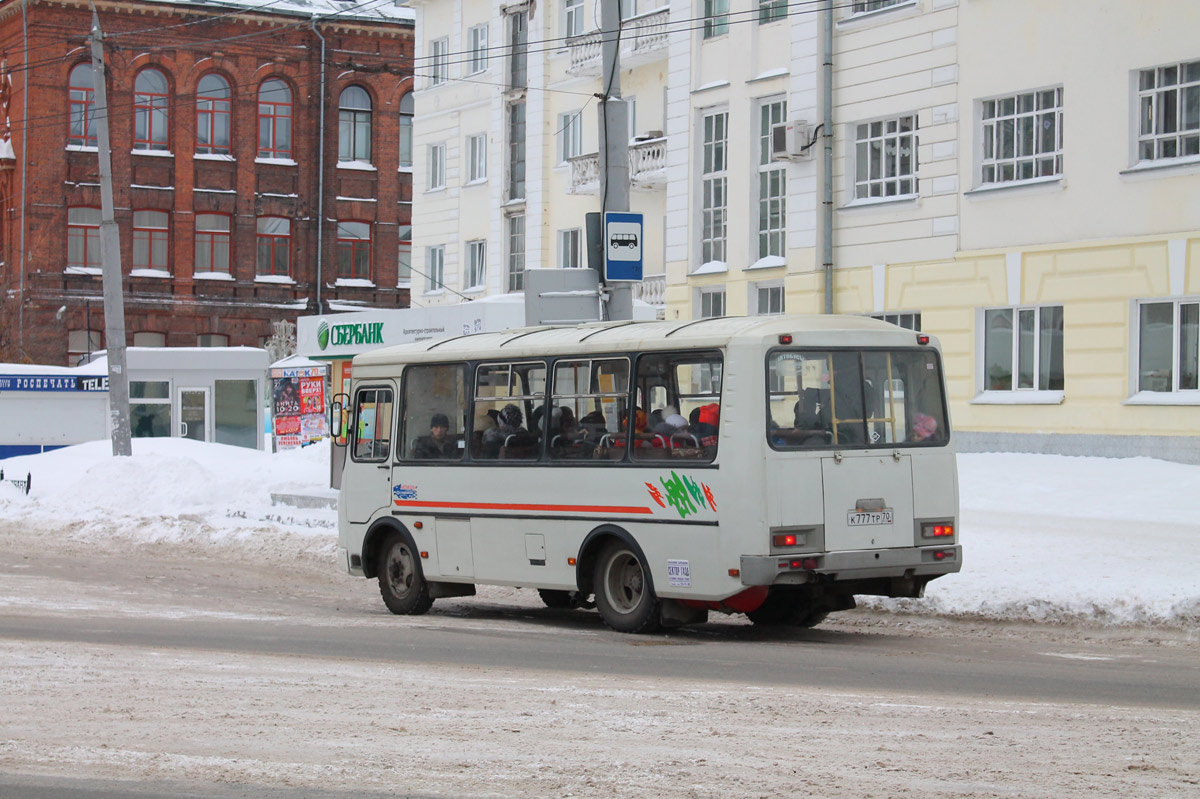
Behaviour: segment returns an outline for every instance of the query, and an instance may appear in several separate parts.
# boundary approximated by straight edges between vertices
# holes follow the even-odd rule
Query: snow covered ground
[[[964,570],[931,583],[923,600],[868,599],[861,603],[876,610],[994,620],[1196,627],[1200,622],[1200,467],[1147,459],[1110,459],[1019,454],[964,454],[959,456]],[[328,443],[276,454],[176,439],[135,439],[132,458],[113,458],[109,441],[92,442],[43,454],[0,461],[6,480],[0,487],[0,518],[43,527],[54,523],[76,542],[117,553],[137,544],[178,542],[216,547],[249,547],[276,557],[327,557],[332,570],[337,516],[331,509],[304,509],[272,504],[271,493],[328,495]],[[32,490],[27,496],[6,481],[32,474]]]

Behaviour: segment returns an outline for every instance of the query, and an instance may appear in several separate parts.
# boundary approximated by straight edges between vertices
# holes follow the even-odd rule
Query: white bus
[[[854,608],[854,595],[920,597],[928,580],[959,570],[957,474],[938,343],[929,336],[863,317],[792,315],[668,322],[622,322],[512,330],[394,346],[355,356],[342,445],[349,447],[340,491],[338,559],[349,574],[378,579],[384,603],[396,614],[424,614],[436,598],[474,595],[477,583],[536,588],[550,607],[596,607],[610,628],[635,633],[706,620],[709,610],[744,613],[756,624],[812,626],[832,611]]]

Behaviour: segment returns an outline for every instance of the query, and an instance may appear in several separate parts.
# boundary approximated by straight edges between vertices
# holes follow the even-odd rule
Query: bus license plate
[[[885,508],[878,511],[848,511],[847,524],[852,527],[860,526],[881,525],[889,525],[893,524],[893,509],[889,508]]]

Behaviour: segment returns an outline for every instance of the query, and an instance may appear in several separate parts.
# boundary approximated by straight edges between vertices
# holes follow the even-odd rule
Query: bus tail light
[[[775,534],[772,539],[773,545],[776,547],[792,547],[797,545],[797,536],[794,534]]]
[[[783,559],[779,561],[778,566],[780,570],[797,570],[811,571],[817,569],[821,563],[818,557],[805,557],[801,558]]]
[[[917,343],[920,345],[928,345],[930,341],[930,337],[926,334],[917,334]]]
[[[948,559],[953,559],[955,554],[954,550],[941,550],[933,552],[934,559],[940,561]]]
[[[790,334],[779,334],[778,340],[780,345],[791,345],[793,342],[793,336]]]
[[[955,526],[950,523],[927,523],[922,526],[922,536],[926,538],[944,538],[953,537],[955,533]]]

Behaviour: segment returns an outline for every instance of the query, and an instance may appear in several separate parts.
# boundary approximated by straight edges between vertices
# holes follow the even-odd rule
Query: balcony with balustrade
[[[666,171],[667,139],[654,130],[650,137],[641,137],[628,145],[630,185],[633,190],[651,191],[665,187]],[[591,153],[570,158],[571,181],[568,193],[575,195],[591,195],[600,193],[599,153]]]
[[[620,49],[619,57],[622,69],[626,69],[665,60],[667,56],[669,8],[665,5],[624,19],[621,24]],[[600,77],[602,73],[601,31],[592,32],[568,38],[570,61],[567,72],[578,77]]]

